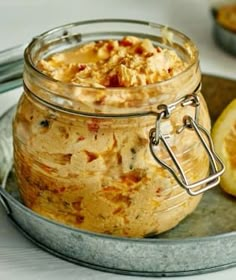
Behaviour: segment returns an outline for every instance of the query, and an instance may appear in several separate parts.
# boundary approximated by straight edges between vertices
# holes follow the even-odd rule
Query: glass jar
[[[201,77],[198,60],[198,52],[191,40],[184,35],[172,29],[167,30],[172,37],[172,41],[162,37],[164,26],[146,22],[126,20],[99,20],[74,23],[57,28],[34,38],[25,51],[24,92],[18,104],[13,126],[14,142],[14,160],[19,189],[24,203],[32,210],[50,219],[78,228],[101,233],[131,237],[141,237],[163,232],[173,227],[194,210],[201,198],[201,194],[193,197],[178,183],[171,172],[158,163],[158,158],[176,172],[180,169],[174,163],[163,141],[159,141],[163,135],[185,174],[185,181],[192,182],[201,180],[207,176],[209,171],[209,162],[208,155],[198,136],[186,122],[183,126],[183,117],[190,116],[196,119],[196,107],[187,102],[177,107],[177,102],[200,87]],[[90,88],[57,81],[41,73],[37,68],[38,61],[52,54],[90,41],[108,39],[120,39],[127,34],[151,40],[155,45],[175,50],[188,65],[187,69],[169,80],[150,85],[130,88]],[[210,121],[206,105],[201,94],[197,89],[200,107],[198,122],[208,130],[210,129]],[[172,104],[167,113],[160,112],[161,104]]]

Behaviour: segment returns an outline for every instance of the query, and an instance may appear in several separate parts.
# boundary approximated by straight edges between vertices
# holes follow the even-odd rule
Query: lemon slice
[[[224,162],[226,170],[225,171],[221,178],[221,182],[220,184],[224,191],[236,197],[236,99],[234,99],[224,110],[219,117],[213,127],[212,133],[212,137],[216,152],[222,160]]]

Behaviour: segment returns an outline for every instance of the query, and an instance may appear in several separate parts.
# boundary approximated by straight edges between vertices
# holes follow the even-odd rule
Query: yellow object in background
[[[219,8],[217,14],[217,22],[223,26],[225,28],[230,30],[231,31],[236,32],[236,2],[235,4],[227,5],[225,5]]]
[[[234,99],[224,110],[219,117],[213,127],[212,136],[215,147],[216,152],[223,161],[225,165],[226,169],[224,173],[221,178],[221,186],[224,191],[236,197],[236,99]]]

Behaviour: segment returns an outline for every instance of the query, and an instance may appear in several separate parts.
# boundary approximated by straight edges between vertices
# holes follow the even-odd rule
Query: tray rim
[[[118,274],[121,275],[133,276],[150,277],[174,277],[189,276],[215,272],[232,268],[236,266],[236,262],[234,260],[233,262],[216,266],[211,266],[211,267],[192,270],[180,271],[144,271],[130,270],[120,269],[112,267],[107,267],[93,263],[88,262],[64,255],[56,250],[48,247],[44,244],[33,237],[20,226],[13,217],[9,217],[11,222],[24,237],[40,248],[56,257],[66,261],[92,269],[99,271]]]
[[[34,218],[37,218],[54,225],[76,233],[79,233],[104,239],[108,239],[121,242],[125,242],[130,241],[134,243],[162,243],[160,244],[169,243],[167,244],[174,243],[178,243],[206,242],[210,242],[216,240],[227,238],[231,238],[236,237],[236,231],[229,232],[215,235],[195,237],[177,238],[170,238],[172,239],[164,238],[155,237],[151,238],[143,238],[123,237],[105,234],[93,232],[84,229],[74,228],[68,225],[57,222],[53,220],[47,218],[35,212],[16,199],[5,189],[7,180],[9,173],[12,169],[12,161],[11,164],[3,177],[0,186],[0,202],[5,210],[7,214],[11,219],[11,209],[6,202],[7,207],[4,204],[5,200],[9,200],[13,203],[19,208],[26,212]],[[13,111],[16,106],[16,104],[7,109],[0,117],[0,123],[4,117],[12,111]],[[4,198],[2,203],[1,196]],[[8,214],[7,208],[10,210]]]

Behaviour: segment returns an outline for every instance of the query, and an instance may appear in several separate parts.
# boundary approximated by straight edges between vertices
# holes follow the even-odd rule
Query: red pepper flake
[[[84,64],[79,64],[78,67],[78,71],[83,71],[86,67],[86,65]]]
[[[39,166],[45,171],[45,172],[50,173],[54,171],[55,171],[55,169],[51,167],[47,166],[43,164]]]
[[[140,46],[139,46],[135,49],[135,53],[141,55],[143,54],[144,49]]]
[[[162,195],[162,190],[159,186],[156,190],[156,195],[157,197],[161,197]]]
[[[65,191],[65,187],[62,187],[58,189],[54,189],[51,191],[55,194],[58,194],[64,192]]]
[[[76,222],[79,224],[83,223],[84,219],[84,216],[80,215],[76,215]]]
[[[114,44],[113,46],[112,42],[108,42],[106,46],[107,49],[110,53],[114,48]]]
[[[72,204],[73,208],[78,211],[81,211],[82,207],[81,208],[82,201],[82,197],[77,200],[78,201],[72,202]]]
[[[119,45],[121,46],[128,47],[133,45],[134,44],[126,39],[123,39],[119,41]]]
[[[118,207],[117,209],[113,211],[114,216],[115,215],[120,213],[123,209],[122,207]]]
[[[94,102],[94,104],[99,105],[104,105],[105,103],[106,96],[102,96],[102,97]]]
[[[77,142],[85,140],[85,137],[84,136],[80,136],[77,138]]]
[[[109,79],[109,87],[120,87],[121,86],[119,80],[118,76],[115,74],[116,75],[112,75]]]
[[[103,196],[107,199],[113,201],[115,203],[124,203],[128,206],[130,206],[131,202],[131,198],[129,196],[121,194],[121,189],[116,188],[116,187],[111,186],[107,186],[103,188]]]
[[[145,57],[148,58],[154,55],[154,53],[149,53],[145,54]]]
[[[168,72],[169,74],[172,73],[173,69],[172,68],[168,68]]]
[[[157,47],[156,49],[159,54],[162,50],[160,47]]]
[[[121,202],[125,203],[128,207],[131,205],[131,198],[128,196],[120,194],[117,194],[117,195],[113,197],[112,201],[116,203],[123,203]]]
[[[49,189],[48,186],[43,184],[44,183],[38,182],[37,181],[36,185],[39,190],[44,191]],[[28,181],[30,182],[31,181],[27,180]]]
[[[161,188],[159,187],[156,189],[156,193],[159,194],[160,194],[161,190]]]
[[[97,119],[91,119],[87,124],[88,129],[89,131],[97,133],[100,127],[99,124],[99,120]]]
[[[140,182],[142,179],[142,177],[138,174],[136,173],[138,172],[130,172],[122,176],[121,177],[122,182],[127,184],[128,185],[129,185]]]
[[[92,162],[94,160],[98,158],[98,155],[92,152],[86,151],[85,152],[88,158],[88,162]]]

